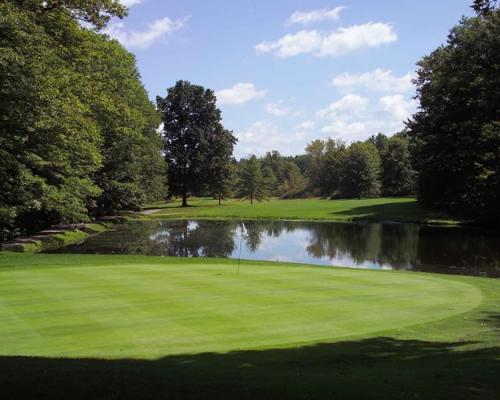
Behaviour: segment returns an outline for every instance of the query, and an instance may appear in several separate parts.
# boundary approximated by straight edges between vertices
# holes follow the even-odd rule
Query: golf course
[[[122,398],[200,398],[253,398],[362,398],[368,395],[372,398],[496,398],[499,388],[500,358],[500,281],[493,279],[404,272],[355,270],[267,262],[208,259],[103,255],[25,255],[2,252],[0,257],[0,386],[7,385],[12,393],[50,398],[70,391],[73,398],[107,397]],[[149,391],[143,394],[145,380]]]
[[[224,219],[269,219],[339,221],[387,221],[453,224],[458,222],[451,219],[443,213],[427,210],[420,206],[414,197],[346,199],[331,200],[315,198],[282,200],[274,198],[270,198],[260,202],[252,204],[248,201],[237,199],[224,200],[220,206],[214,198],[199,198],[191,199],[189,203],[190,207],[180,207],[180,201],[161,202],[147,205],[140,219],[191,218]],[[137,219],[137,214],[132,217]]]

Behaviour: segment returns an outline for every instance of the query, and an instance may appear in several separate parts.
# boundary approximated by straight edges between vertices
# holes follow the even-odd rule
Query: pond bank
[[[69,245],[76,244],[83,241],[89,237],[106,231],[110,225],[110,222],[64,225],[56,226],[46,230],[41,231],[32,236],[20,238],[6,243],[0,244],[0,250],[23,253],[38,253],[49,250],[55,250]]]
[[[425,209],[420,206],[415,198],[407,197],[397,198],[378,198],[330,200],[314,198],[308,199],[293,199],[285,200],[272,198],[252,204],[246,201],[231,199],[225,200],[220,206],[217,200],[210,198],[192,198],[189,202],[190,207],[180,207],[179,201],[148,204],[141,212],[127,214],[128,219],[154,220],[163,219],[226,219],[324,221],[355,222],[381,222],[416,223],[426,225],[446,225],[452,226],[468,224],[468,221],[456,220],[445,214]]]

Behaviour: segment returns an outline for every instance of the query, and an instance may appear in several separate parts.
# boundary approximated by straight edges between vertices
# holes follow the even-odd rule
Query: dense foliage
[[[126,10],[116,1],[19,1],[0,1],[0,240],[22,233],[60,222],[70,223],[88,220],[92,215],[100,215],[125,208],[134,208],[144,201],[158,198],[164,192],[164,162],[160,155],[160,140],[154,129],[159,125],[159,117],[139,79],[134,57],[118,44],[105,36],[80,26],[76,19],[82,19],[101,28],[111,15],[123,16]]]
[[[240,197],[249,199],[252,204],[254,200],[263,200],[269,191],[269,176],[266,178],[263,174],[261,164],[255,155],[245,159],[241,160],[240,165],[239,174],[236,185],[236,194]]]
[[[465,18],[450,32],[447,44],[440,47],[420,61],[416,82],[420,109],[409,124],[410,134],[414,147],[415,165],[419,173],[418,188],[419,199],[425,206],[452,211],[462,217],[491,221],[500,221],[500,12],[497,8],[475,18]]]
[[[220,198],[225,192],[225,183],[230,177],[229,165],[236,140],[230,131],[224,129],[221,123],[221,112],[216,106],[216,98],[213,91],[197,85],[193,85],[186,81],[178,81],[174,87],[168,89],[168,95],[164,98],[157,96],[157,108],[161,111],[163,122],[164,152],[169,167],[168,174],[171,194],[182,196],[182,206],[187,206],[187,199],[189,194],[199,192],[202,187],[209,186]]]

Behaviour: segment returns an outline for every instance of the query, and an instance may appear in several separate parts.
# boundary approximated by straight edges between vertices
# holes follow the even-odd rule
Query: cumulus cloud
[[[332,103],[327,107],[318,111],[316,115],[321,118],[333,118],[351,116],[349,115],[358,114],[364,112],[368,106],[369,102],[367,98],[354,94],[350,94],[343,97],[339,100]]]
[[[229,88],[220,90],[216,92],[218,104],[242,104],[254,99],[260,98],[265,96],[268,90],[258,90],[253,83],[238,83],[233,86]]]
[[[268,53],[272,53],[281,58],[291,57],[301,54],[312,54],[316,56],[338,56],[350,53],[359,49],[364,48],[376,47],[382,44],[393,42],[397,40],[397,36],[391,25],[383,23],[375,23],[371,22],[360,25],[355,25],[345,28],[340,28],[333,32],[321,32],[317,30],[302,30],[296,33],[286,35],[276,41],[266,42],[262,42],[256,45],[255,49],[259,54]]]
[[[120,1],[124,6],[129,7],[142,3],[142,0],[122,0]]]
[[[340,17],[340,12],[345,8],[340,6],[330,9],[326,8],[309,11],[306,12],[302,11],[297,11],[292,14],[289,19],[289,23],[294,24],[306,24],[328,20],[333,21],[337,21]]]
[[[278,117],[289,115],[292,111],[290,108],[286,107],[281,103],[283,102],[272,102],[274,103],[270,103],[266,104],[266,112],[271,115]]]
[[[361,87],[373,91],[400,93],[404,93],[413,89],[412,79],[415,77],[413,73],[409,72],[402,76],[395,76],[391,70],[377,68],[375,70],[359,74],[344,73],[336,76],[332,79],[332,85],[338,88],[350,90],[354,88]]]
[[[340,138],[348,142],[359,140],[364,140],[380,131],[389,134],[399,131],[404,128],[404,122],[411,114],[415,110],[416,104],[414,100],[406,98],[401,94],[391,95],[384,96],[372,103],[367,98],[354,94],[347,94],[339,100],[332,103],[327,107],[319,110],[316,114],[320,120],[326,120],[321,129],[323,133],[336,138]]]
[[[315,125],[315,122],[310,120],[305,120],[307,121],[302,121],[302,122],[295,126],[295,130],[303,131],[304,130],[309,130],[314,129]]]
[[[179,19],[174,21],[167,17],[149,23],[147,30],[141,31],[126,31],[125,26],[122,22],[113,24],[104,30],[104,32],[127,47],[146,48],[156,41],[182,28],[187,20],[187,18]]]
[[[416,106],[415,100],[406,100],[403,95],[399,94],[394,95],[390,95],[381,97],[379,101],[382,109],[388,113],[395,119],[401,121],[408,119],[411,114],[414,110]]]
[[[353,139],[357,138],[361,134],[366,133],[367,127],[366,123],[360,122],[350,122],[343,120],[339,119],[331,122],[322,128],[322,132],[333,134],[336,136],[341,136],[345,138]]]
[[[251,124],[245,131],[235,134],[238,138],[237,150],[240,156],[246,156],[252,154],[261,155],[268,151],[279,149],[281,153],[289,155],[298,153],[302,151],[304,147],[304,138],[302,133],[285,133],[281,131],[273,124],[267,121],[258,121]]]

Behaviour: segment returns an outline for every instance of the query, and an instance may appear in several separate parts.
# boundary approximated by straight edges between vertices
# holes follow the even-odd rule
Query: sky
[[[338,138],[348,143],[365,139],[380,132],[390,135],[402,129],[405,121],[417,108],[413,80],[417,61],[445,42],[450,28],[458,23],[462,15],[472,16],[471,0],[350,0],[338,1],[316,0],[122,0],[130,9],[129,16],[122,20],[112,20],[105,31],[135,54],[144,85],[153,101],[157,95],[165,96],[168,88],[181,79],[215,90],[225,127],[233,131],[238,140],[235,150],[237,158],[252,154],[261,155],[268,151],[277,150],[284,155],[302,154],[307,143],[315,139]]]

